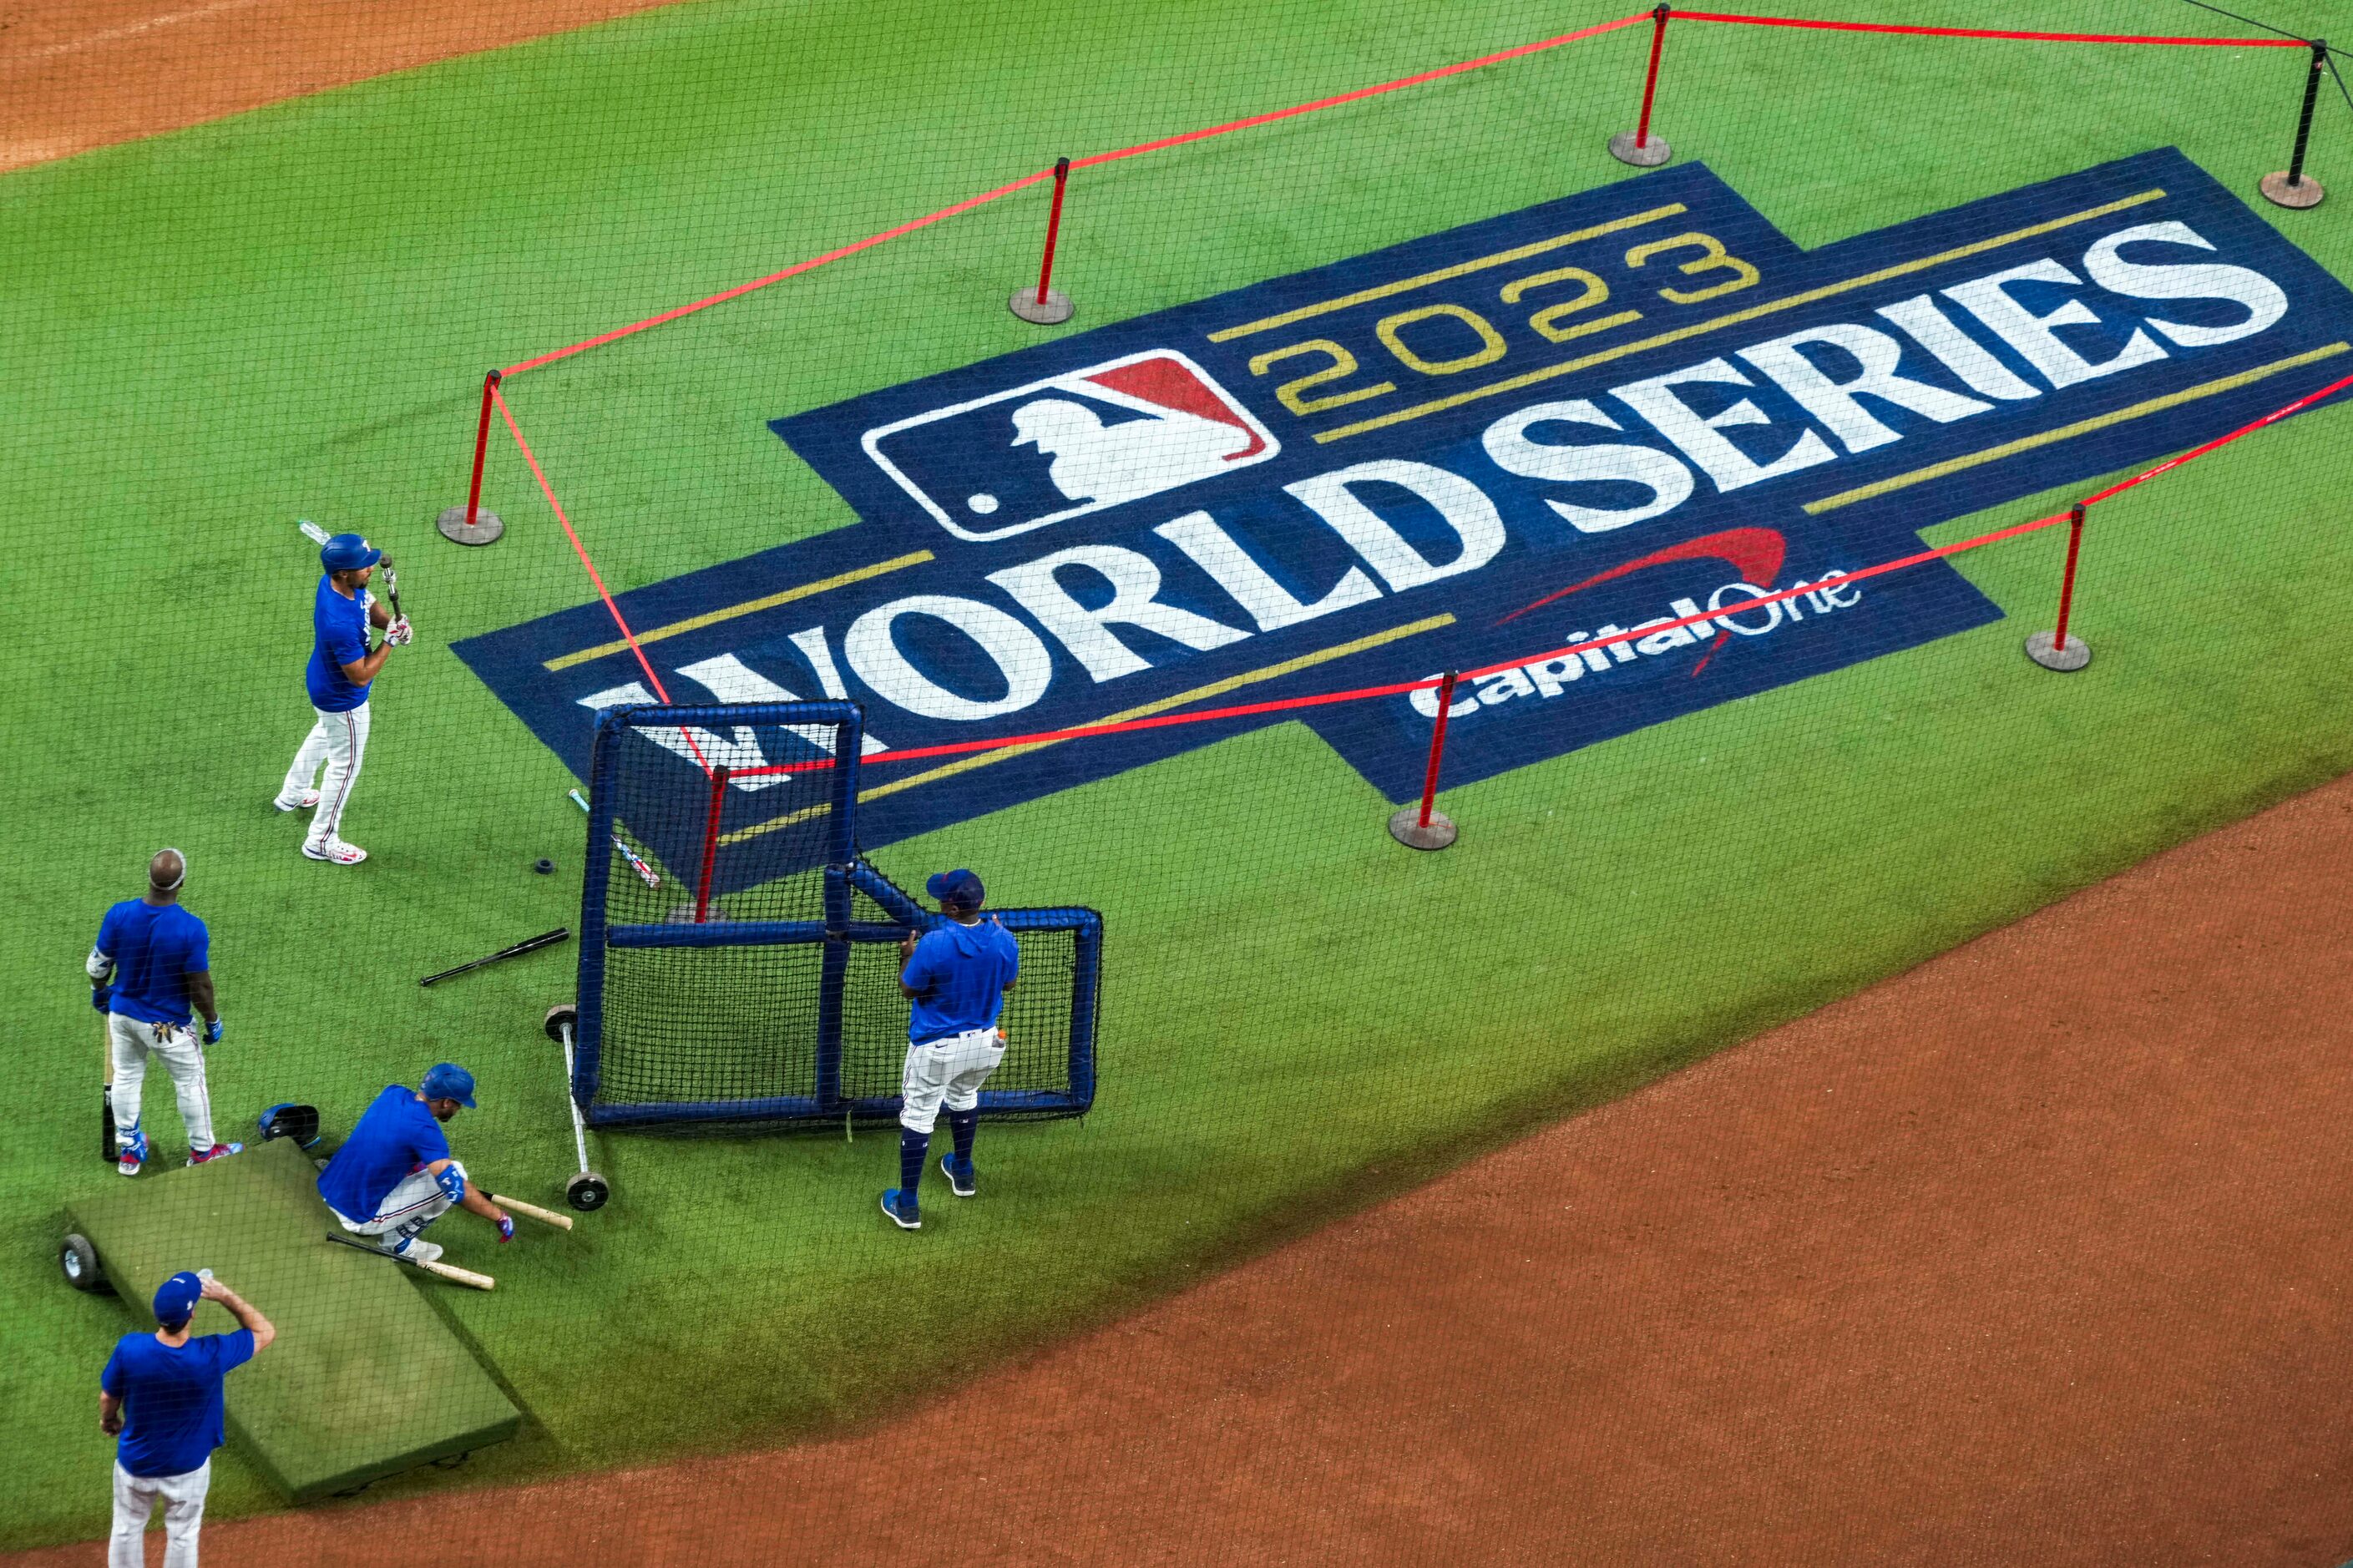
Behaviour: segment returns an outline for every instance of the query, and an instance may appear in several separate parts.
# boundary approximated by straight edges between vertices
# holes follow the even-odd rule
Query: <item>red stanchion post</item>
[[[453,542],[469,545],[483,545],[497,540],[504,531],[501,520],[494,513],[481,511],[480,503],[495,390],[501,381],[501,373],[493,368],[484,375],[468,502],[462,507],[449,507],[439,515],[437,525],[439,531]]]
[[[2317,205],[2326,195],[2319,182],[2306,176],[2305,164],[2315,110],[2323,78],[2328,68],[2328,48],[2324,39],[2310,41],[2311,57],[2289,168],[2265,175],[2258,184],[2262,195],[2276,205],[2299,210]]]
[[[1443,676],[1437,690],[1437,714],[1419,805],[1402,808],[1392,815],[1388,826],[1393,837],[1410,847],[1428,850],[1442,849],[1456,841],[1459,833],[1452,820],[1433,809],[1451,710],[1459,678],[1457,672],[1450,671]]]
[[[2091,651],[2084,639],[2068,636],[2086,507],[2081,501],[2071,508],[2068,542],[2055,631],[2032,633],[2026,640],[2025,648],[2028,657],[2041,667],[2059,672],[2073,672],[2084,668],[2091,659]]]
[[[1637,129],[1632,133],[1621,132],[1612,137],[1609,145],[1611,156],[1636,167],[1653,167],[1670,161],[1672,150],[1664,139],[1651,136],[1650,131],[1666,30],[1671,13],[1669,5],[1662,3],[1652,12],[1653,32]]]
[[[1041,325],[1058,324],[1070,319],[1075,310],[1066,294],[1050,289],[1050,279],[1063,208],[1071,160],[1066,156],[1058,159],[1054,168],[1054,183],[1039,279],[1034,290],[1025,287],[1016,290],[1008,304],[1012,312],[1024,321]]]
[[[695,923],[707,923],[714,878],[721,824],[730,769],[723,764],[712,769],[711,791],[695,908]]]

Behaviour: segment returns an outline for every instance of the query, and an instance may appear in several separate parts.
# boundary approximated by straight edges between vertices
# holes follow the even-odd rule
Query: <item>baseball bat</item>
[[[102,1073],[102,1158],[111,1163],[117,1159],[119,1145],[111,1102],[111,1094],[114,1074],[111,1054],[111,1022],[101,1019]]]
[[[495,1288],[494,1277],[460,1268],[438,1262],[405,1258],[390,1249],[330,1232],[325,1235],[326,1240],[400,1263],[474,1289],[488,1291]]]
[[[633,849],[616,832],[611,836],[614,847],[621,854],[649,888],[659,889],[661,884],[660,877],[641,856]],[[567,791],[568,797],[585,812],[590,812],[589,804],[577,789]]]
[[[493,1193],[490,1194],[491,1202],[503,1208],[566,1231],[573,1229],[574,1222],[571,1216],[501,1194]]]
[[[449,969],[424,977],[419,984],[428,987],[439,982],[466,972],[558,943],[569,939],[569,929],[560,927]]]
[[[396,573],[394,568],[393,557],[387,552],[380,553],[379,563],[383,567],[386,594],[394,618],[398,619],[402,615]]]

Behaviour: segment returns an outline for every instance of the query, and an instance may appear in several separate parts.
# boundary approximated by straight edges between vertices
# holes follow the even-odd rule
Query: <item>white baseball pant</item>
[[[193,1471],[164,1477],[133,1477],[118,1463],[113,1473],[113,1518],[108,1562],[110,1568],[145,1568],[144,1533],[157,1500],[164,1504],[166,1546],[162,1568],[198,1568],[198,1536],[210,1480],[210,1459]]]
[[[194,1026],[150,1024],[118,1013],[110,1013],[108,1024],[114,1078],[111,1091],[113,1113],[120,1138],[140,1123],[143,1079],[151,1056],[161,1060],[173,1081],[179,1110],[193,1152],[210,1148],[215,1141],[201,1036]]]
[[[311,821],[308,840],[312,847],[322,848],[338,838],[341,819],[360,772],[370,727],[370,704],[364,702],[354,709],[338,713],[314,709],[315,721],[287,773],[278,797],[280,802],[295,802],[316,783],[322,797]]]
[[[942,1107],[959,1112],[975,1109],[984,1082],[1002,1061],[1006,1047],[1001,1035],[993,1026],[909,1047],[902,1075],[902,1108],[899,1121],[905,1129],[928,1135],[934,1129]]]
[[[375,1215],[363,1223],[331,1209],[345,1229],[358,1235],[390,1235],[402,1239],[415,1236],[454,1205],[431,1171],[419,1167],[387,1192]],[[449,1169],[463,1180],[465,1173],[461,1163],[452,1161]]]

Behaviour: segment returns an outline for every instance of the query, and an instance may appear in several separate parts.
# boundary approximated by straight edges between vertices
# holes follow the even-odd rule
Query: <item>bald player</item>
[[[172,1079],[189,1144],[191,1166],[242,1151],[242,1143],[215,1142],[203,1047],[220,1041],[224,1029],[209,970],[207,928],[178,902],[186,877],[186,858],[177,848],[164,848],[151,859],[145,895],[114,904],[107,911],[86,965],[95,1006],[106,1013],[113,1078],[111,1100],[121,1174],[136,1177],[151,1156],[150,1142],[141,1125],[142,1084],[150,1058],[162,1060]],[[205,1018],[201,1035],[193,1022],[195,1013]]]

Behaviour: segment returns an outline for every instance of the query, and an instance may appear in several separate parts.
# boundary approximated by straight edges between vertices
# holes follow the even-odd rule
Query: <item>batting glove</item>
[[[496,1223],[500,1235],[500,1239],[502,1244],[511,1241],[515,1232],[515,1226],[512,1216],[502,1213]]]
[[[406,646],[413,640],[413,629],[407,617],[404,616],[394,620],[385,630],[385,642],[393,646]]]
[[[206,1024],[204,1033],[205,1043],[208,1045],[218,1044],[225,1031],[225,1022],[216,1016]]]
[[[92,988],[91,996],[91,1004],[94,1009],[102,1014],[111,1012],[111,986],[100,986]]]

